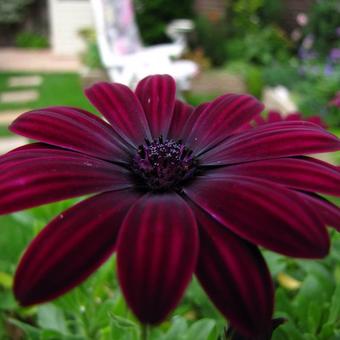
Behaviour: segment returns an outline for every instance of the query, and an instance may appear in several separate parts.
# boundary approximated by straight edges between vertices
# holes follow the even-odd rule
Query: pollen
[[[183,184],[194,176],[197,166],[197,160],[192,156],[192,151],[179,141],[171,140],[163,140],[162,136],[157,139],[150,141],[146,139],[145,144],[139,146],[137,152],[132,161],[132,170],[137,179],[138,184],[150,191],[158,191],[179,190]]]

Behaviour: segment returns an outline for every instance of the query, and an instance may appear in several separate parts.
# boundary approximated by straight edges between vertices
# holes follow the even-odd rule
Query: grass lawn
[[[0,92],[28,89],[37,89],[40,94],[38,100],[32,102],[12,104],[13,103],[0,103],[0,111],[7,110],[17,110],[29,108],[31,109],[52,106],[72,106],[82,108],[94,112],[94,108],[89,103],[83,94],[81,79],[79,75],[75,73],[40,73],[6,72],[0,72]],[[25,75],[39,75],[43,77],[43,83],[38,87],[8,87],[8,81],[10,76],[22,76]],[[6,126],[0,126],[0,136],[7,136],[11,135]]]
[[[89,110],[92,107],[84,96],[80,76],[75,73],[18,73],[10,72],[8,73],[0,73],[0,91],[16,90],[23,89],[22,87],[18,88],[8,88],[8,80],[10,76],[31,75],[39,75],[43,77],[43,82],[37,89],[39,90],[40,96],[36,101],[28,103],[12,104],[0,103],[0,110],[24,108],[37,108],[49,106],[60,105],[75,106]]]
[[[13,135],[10,131],[9,131],[7,126],[0,126],[0,137],[5,137]]]

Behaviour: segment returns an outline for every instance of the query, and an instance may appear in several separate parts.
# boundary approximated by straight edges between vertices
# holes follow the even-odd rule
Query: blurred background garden
[[[301,118],[320,117],[320,123],[340,137],[340,1],[334,0],[135,0],[133,4],[134,24],[138,29],[137,58],[143,46],[156,46],[160,44],[181,45],[181,52],[164,65],[166,71],[183,67],[186,78],[180,95],[194,106],[227,92],[250,93],[263,101],[266,105],[265,118],[269,110],[279,112],[285,117],[291,113],[299,112]],[[25,139],[12,135],[7,128],[11,121],[21,113],[39,107],[62,105],[74,106],[95,112],[83,95],[83,89],[97,80],[119,81],[111,71],[97,38],[103,33],[94,18],[100,14],[95,1],[85,0],[0,0],[0,154],[25,143]],[[63,339],[134,340],[140,337],[140,326],[127,308],[118,287],[114,256],[82,285],[54,302],[31,308],[21,308],[16,302],[11,291],[13,275],[20,256],[31,239],[56,215],[76,201],[70,200],[32,209],[0,218],[0,339]],[[328,257],[318,261],[296,260],[263,250],[276,286],[275,317],[282,317],[287,320],[273,332],[273,339],[312,340],[325,340],[340,339],[340,234],[330,229],[332,247]],[[194,279],[181,304],[166,322],[150,331],[150,339],[206,340],[226,339],[227,323],[211,304]],[[340,153],[322,156],[332,163],[340,166]],[[130,85],[140,75],[137,71],[129,76]],[[119,0],[106,1],[106,5],[119,4]],[[123,61],[119,67],[133,68]]]

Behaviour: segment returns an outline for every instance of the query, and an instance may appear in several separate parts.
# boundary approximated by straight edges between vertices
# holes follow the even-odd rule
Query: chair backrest
[[[112,57],[135,53],[142,49],[142,45],[137,25],[136,25],[132,0],[91,0],[92,2],[96,27],[97,37],[104,63],[107,61],[112,63]]]

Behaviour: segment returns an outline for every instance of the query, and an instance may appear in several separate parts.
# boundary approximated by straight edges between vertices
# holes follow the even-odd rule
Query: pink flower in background
[[[296,20],[298,24],[299,25],[303,27],[307,25],[309,20],[307,14],[302,12],[300,13],[296,16]]]
[[[336,96],[331,100],[329,104],[332,106],[334,106],[338,108],[340,108],[340,92],[337,92]]]
[[[273,289],[271,278],[258,246],[290,256],[304,258],[322,258],[329,252],[329,240],[326,225],[340,229],[339,209],[317,194],[340,195],[340,173],[336,167],[303,155],[340,150],[340,140],[317,125],[304,121],[282,121],[265,124],[239,133],[239,128],[253,119],[262,111],[263,105],[249,95],[228,94],[194,108],[175,99],[175,81],[168,75],[149,76],[139,83],[135,92],[120,84],[99,83],[85,91],[91,102],[105,117],[109,123],[84,110],[67,107],[51,107],[24,113],[10,127],[11,131],[38,141],[0,157],[0,213],[5,214],[39,205],[84,195],[90,196],[53,219],[35,238],[22,257],[15,276],[14,293],[19,302],[26,306],[54,299],[79,284],[98,268],[113,252],[117,253],[118,278],[127,303],[141,322],[153,324],[163,321],[179,302],[193,275],[197,277],[210,299],[238,332],[247,336],[263,334],[272,329]]]

